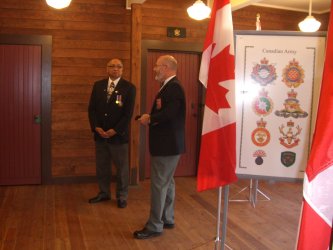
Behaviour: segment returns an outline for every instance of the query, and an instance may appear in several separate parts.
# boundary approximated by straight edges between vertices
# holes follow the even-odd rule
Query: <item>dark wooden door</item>
[[[41,46],[33,45],[0,45],[0,185],[41,184],[41,148],[40,128],[41,76]]]
[[[177,76],[184,88],[186,97],[186,153],[181,158],[175,174],[177,176],[195,176],[197,169],[198,143],[198,112],[199,104],[198,99],[199,83],[198,79],[200,62],[200,55],[197,53],[179,52],[160,51],[148,51],[147,61],[146,102],[145,112],[150,112],[152,103],[156,94],[159,90],[159,83],[154,79],[155,75],[153,71],[154,66],[158,57],[162,55],[169,54],[175,57],[178,62],[178,69]],[[145,176],[150,177],[150,156],[148,146],[148,138],[146,138],[145,169]],[[149,136],[147,132],[145,136]]]

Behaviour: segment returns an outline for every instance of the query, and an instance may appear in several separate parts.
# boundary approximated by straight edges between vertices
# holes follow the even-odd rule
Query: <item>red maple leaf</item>
[[[218,110],[222,108],[231,108],[227,100],[226,95],[229,90],[218,84],[221,82],[234,79],[234,56],[229,53],[230,49],[230,45],[225,47],[222,51],[213,58],[211,58],[209,69],[209,73],[208,77],[206,99],[206,105],[212,110],[216,113],[218,113]],[[212,51],[214,51],[215,44],[214,43]]]

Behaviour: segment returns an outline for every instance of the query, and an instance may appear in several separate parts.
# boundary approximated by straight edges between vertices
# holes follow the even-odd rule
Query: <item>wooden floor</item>
[[[177,195],[175,217],[176,228],[169,230],[165,230],[161,237],[145,240],[135,240],[132,235],[133,231],[141,229],[146,221],[149,211],[149,181],[144,181],[138,186],[130,188],[129,201],[127,209],[118,209],[114,200],[98,204],[88,204],[87,200],[97,193],[97,184],[56,185],[0,187],[0,249],[34,250],[45,249],[101,250],[108,249],[139,249],[143,250],[156,249],[160,250],[193,249],[214,249],[214,243],[216,235],[216,223],[218,191],[214,190],[197,193],[195,187],[197,179],[190,177],[178,177],[176,179]],[[254,208],[247,202],[229,202],[227,233],[227,245],[234,249],[294,249],[296,239],[302,196],[302,183],[274,182],[259,181],[259,189],[272,199],[269,201],[259,200]],[[247,199],[247,190],[236,195],[241,189],[249,184],[249,180],[242,180],[230,186],[230,198],[235,199]]]

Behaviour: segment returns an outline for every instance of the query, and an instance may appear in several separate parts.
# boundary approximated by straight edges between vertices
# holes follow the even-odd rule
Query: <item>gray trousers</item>
[[[151,200],[150,215],[148,221],[145,226],[148,230],[158,232],[163,232],[163,223],[174,224],[174,212],[175,190],[175,183],[173,177],[181,155],[175,155],[171,156],[151,156]]]
[[[111,197],[110,188],[112,173],[112,163],[114,163],[116,170],[116,198],[126,200],[128,195],[129,173],[129,164],[128,157],[129,159],[128,148],[128,144],[111,144],[104,141],[95,141],[96,157],[96,173],[99,186],[100,192],[107,195],[107,196]]]

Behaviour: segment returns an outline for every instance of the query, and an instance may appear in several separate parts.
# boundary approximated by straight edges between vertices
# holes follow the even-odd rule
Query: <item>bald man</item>
[[[151,200],[150,215],[148,220],[143,229],[134,232],[134,237],[138,239],[146,239],[162,235],[163,229],[171,229],[175,227],[174,218],[175,184],[173,177],[180,158],[181,154],[185,152],[185,116],[186,110],[184,90],[176,76],[177,68],[177,62],[175,58],[169,55],[159,57],[154,67],[155,79],[162,85],[154,101],[150,114],[143,114],[139,120],[142,125],[149,127],[149,149],[151,156]]]
[[[111,200],[110,186],[112,173],[111,168],[113,162],[116,168],[116,192],[117,206],[124,209],[127,205],[129,177],[128,143],[129,139],[129,126],[133,111],[135,100],[136,89],[133,84],[122,78],[123,68],[123,64],[120,59],[115,58],[108,61],[106,69],[108,78],[95,82],[91,95],[88,109],[90,126],[94,135],[96,155],[96,172],[99,188],[99,192],[96,197],[89,199],[89,203],[96,203]]]

